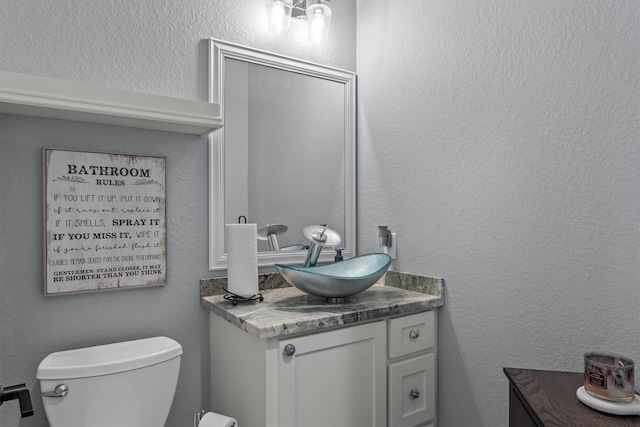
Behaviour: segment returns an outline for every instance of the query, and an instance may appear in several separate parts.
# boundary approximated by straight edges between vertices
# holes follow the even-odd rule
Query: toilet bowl
[[[154,337],[145,339],[77,349],[53,353],[44,358],[38,367],[36,376],[40,383],[40,388],[46,416],[51,427],[162,427],[166,421],[174,396],[177,383],[182,352],[181,345],[168,337]]]

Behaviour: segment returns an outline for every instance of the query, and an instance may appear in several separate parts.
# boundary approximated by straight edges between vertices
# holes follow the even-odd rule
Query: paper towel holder
[[[265,299],[260,292],[254,295],[247,297],[235,294],[229,291],[223,287],[223,289],[226,293],[223,297],[224,299],[232,302],[232,305],[236,306],[239,302],[244,303],[257,301],[261,302]]]

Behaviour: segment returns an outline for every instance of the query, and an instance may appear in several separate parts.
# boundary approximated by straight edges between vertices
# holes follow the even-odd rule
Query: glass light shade
[[[306,12],[307,19],[308,37],[311,42],[319,44],[324,43],[327,39],[332,15],[331,10],[327,5],[318,3],[308,5]]]
[[[277,33],[284,33],[289,31],[293,2],[293,0],[267,0],[267,8],[269,24],[269,31]]]

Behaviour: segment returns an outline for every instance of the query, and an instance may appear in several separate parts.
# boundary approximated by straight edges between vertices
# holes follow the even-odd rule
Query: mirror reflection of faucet
[[[270,249],[272,251],[289,251],[308,250],[310,245],[298,244],[294,244],[282,247],[280,247],[279,242],[277,236],[285,233],[288,229],[287,225],[281,224],[273,224],[271,225],[267,224],[267,226],[258,230],[257,235],[258,240],[268,240]]]
[[[260,240],[268,240],[271,251],[280,251],[280,248],[277,236],[285,233],[288,229],[287,225],[281,224],[275,224],[271,225],[267,224],[267,226],[260,229],[257,233],[257,238]]]
[[[315,266],[323,246],[324,247],[335,247],[341,245],[342,239],[340,235],[335,230],[331,229],[326,225],[310,225],[303,228],[303,234],[311,243],[307,256],[303,265],[305,267]]]

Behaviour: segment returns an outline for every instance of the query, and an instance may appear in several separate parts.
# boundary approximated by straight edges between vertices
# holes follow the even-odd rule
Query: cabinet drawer
[[[435,418],[435,354],[431,353],[389,365],[388,397],[389,407],[389,425],[395,427],[414,426]]]
[[[389,358],[395,358],[419,351],[434,347],[435,343],[435,316],[434,311],[424,312],[389,320]]]

